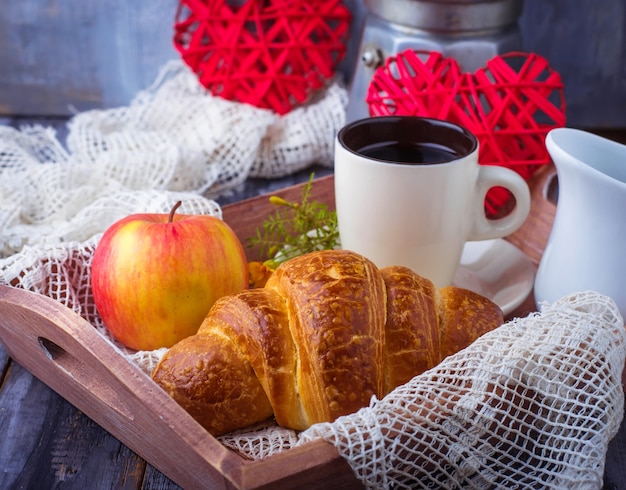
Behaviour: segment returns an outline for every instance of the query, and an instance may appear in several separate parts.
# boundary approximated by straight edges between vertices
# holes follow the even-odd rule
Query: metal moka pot
[[[347,115],[347,122],[370,116],[365,100],[368,87],[376,68],[382,65],[387,58],[408,49],[436,51],[456,59],[464,71],[474,71],[494,56],[523,49],[517,20],[521,14],[523,0],[364,0],[368,12],[365,18],[356,64],[352,74]]]

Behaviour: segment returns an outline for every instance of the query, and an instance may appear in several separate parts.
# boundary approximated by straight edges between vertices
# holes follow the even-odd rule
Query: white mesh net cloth
[[[249,177],[275,178],[291,174],[314,163],[331,166],[335,134],[345,121],[346,90],[335,82],[316,94],[317,98],[283,116],[248,105],[224,100],[206,93],[193,73],[180,61],[172,61],[165,66],[152,86],[137,95],[128,107],[83,112],[69,120],[66,146],[59,141],[51,128],[36,126],[17,129],[0,125],[0,258],[20,252],[24,245],[49,244],[88,239],[118,219],[132,212],[164,212],[163,206],[173,201],[173,193],[184,193],[174,197],[193,200],[195,194],[211,198],[226,194]],[[214,205],[205,202],[202,206],[214,209]]]
[[[332,444],[349,463],[365,487],[374,489],[455,488],[489,489],[493,488],[576,489],[601,488],[607,444],[618,431],[624,412],[624,397],[621,380],[626,354],[626,332],[622,318],[613,300],[591,291],[566,297],[536,314],[511,321],[480,339],[463,351],[446,359],[438,366],[398,388],[381,400],[372,400],[370,407],[327,424],[319,424],[300,434],[272,426],[259,426],[256,430],[220,437],[221,442],[254,460],[321,437]]]
[[[584,489],[601,487],[607,445],[619,428],[624,412],[624,397],[621,382],[626,352],[626,333],[623,320],[613,300],[595,293],[587,292],[563,298],[537,315],[512,321],[481,338],[465,350],[444,360],[440,365],[351,416],[313,427],[301,435],[301,442],[321,437],[334,444],[368,488],[527,488]]]

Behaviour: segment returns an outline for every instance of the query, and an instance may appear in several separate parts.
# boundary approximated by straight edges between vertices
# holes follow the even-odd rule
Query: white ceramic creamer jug
[[[559,192],[555,218],[547,246],[539,266],[535,282],[535,298],[538,304],[543,301],[552,302],[569,293],[592,290],[610,297],[616,302],[622,315],[626,318],[626,146],[585,131],[568,128],[558,128],[549,132],[546,139],[546,145],[557,170]]]

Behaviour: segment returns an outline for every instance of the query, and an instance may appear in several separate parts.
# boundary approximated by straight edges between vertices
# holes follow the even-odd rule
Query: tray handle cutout
[[[54,342],[44,337],[38,337],[38,341],[41,348],[45,355],[54,363],[57,368],[62,370],[65,374],[79,384],[84,389],[92,393],[98,393],[99,398],[109,405],[108,406],[119,414],[125,417],[130,421],[134,420],[133,414],[123,399],[117,392],[108,385],[100,381],[93,376],[93,369],[89,369],[85,364]]]

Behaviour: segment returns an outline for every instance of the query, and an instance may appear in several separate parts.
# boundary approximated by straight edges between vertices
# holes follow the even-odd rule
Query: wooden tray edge
[[[196,475],[187,476],[183,469],[169,463],[166,458],[173,439],[184,441],[176,447],[183,455],[184,465],[195,463],[196,468],[205,458],[212,464],[207,470],[195,470],[205,479],[217,485],[216,488],[225,488],[220,469],[231,464],[232,456],[214,441],[201,435],[201,429],[192,418],[170,402],[174,401],[97,332],[95,328],[78,315],[54,300],[39,294],[6,286],[0,286],[0,338],[12,358],[35,376],[145,459],[153,464],[175,481],[189,485],[201,483]],[[157,437],[167,440],[169,444],[147,444],[145,436],[147,430],[153,430]],[[145,404],[139,397],[140,392],[148,396],[153,403]],[[156,414],[155,407],[160,407],[162,413]]]

